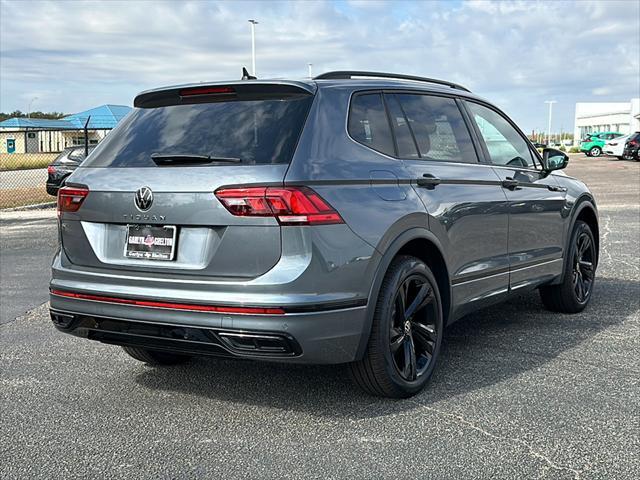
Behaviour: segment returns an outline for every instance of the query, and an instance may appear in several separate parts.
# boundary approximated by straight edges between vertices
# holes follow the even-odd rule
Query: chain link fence
[[[5,127],[0,125],[0,209],[55,202],[57,188],[64,185],[65,180],[85,157],[85,142],[89,152],[103,139],[123,116],[117,118],[101,119],[98,115],[86,118],[86,128],[61,128]]]

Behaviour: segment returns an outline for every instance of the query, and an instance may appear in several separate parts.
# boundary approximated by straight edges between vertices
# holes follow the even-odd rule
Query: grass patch
[[[45,168],[57,157],[58,153],[31,153],[29,154],[0,154],[0,171],[4,171],[28,169],[34,169]]]
[[[44,186],[33,188],[35,187],[12,189],[0,189],[0,208],[9,208],[48,202],[55,202],[56,198],[46,193],[45,187]]]

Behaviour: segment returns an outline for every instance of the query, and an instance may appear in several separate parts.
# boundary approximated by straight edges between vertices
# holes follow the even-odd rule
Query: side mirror
[[[542,166],[544,171],[548,172],[556,170],[563,169],[567,166],[569,159],[568,155],[561,151],[551,148],[543,148],[543,164]]]

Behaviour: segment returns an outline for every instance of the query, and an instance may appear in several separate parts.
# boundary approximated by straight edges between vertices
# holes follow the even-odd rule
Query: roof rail
[[[442,80],[425,77],[380,72],[358,71],[333,71],[321,74],[313,78],[315,80],[342,79],[351,79],[355,77],[371,77],[397,79],[408,80],[438,84],[465,91],[470,92],[470,90],[463,86],[458,84]]]

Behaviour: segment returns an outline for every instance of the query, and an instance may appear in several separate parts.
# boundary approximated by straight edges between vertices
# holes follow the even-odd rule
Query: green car
[[[588,156],[599,157],[602,153],[604,144],[609,140],[625,135],[618,132],[597,132],[586,135],[588,136],[580,142],[580,151],[585,153]]]

